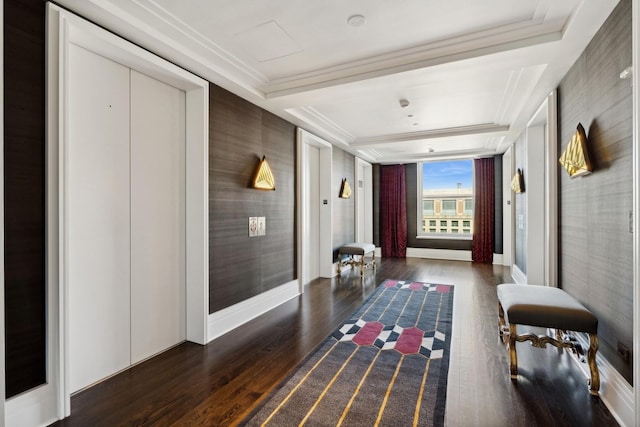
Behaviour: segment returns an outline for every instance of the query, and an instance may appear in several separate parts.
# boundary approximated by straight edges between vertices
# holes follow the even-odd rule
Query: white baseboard
[[[496,265],[503,265],[503,254],[498,254],[494,253],[493,256],[493,264]]]
[[[57,409],[57,403],[55,390],[51,384],[46,384],[11,398],[6,401],[5,406],[5,420],[6,424],[0,423],[9,427],[22,427],[47,426],[58,420]]]
[[[518,267],[515,263],[512,267],[511,274],[511,276],[516,284],[526,284],[527,282],[527,278],[526,274],[521,271]]]
[[[634,389],[614,367],[608,361],[605,357],[598,353],[596,359],[600,376],[601,384],[599,394],[600,398],[605,404],[620,425],[630,427],[635,425],[634,404],[635,404]],[[590,377],[590,371],[587,363],[579,360],[577,356],[572,357],[584,373],[587,379]],[[589,342],[583,334],[577,334],[577,338],[584,349],[589,349]]]
[[[217,338],[245,323],[261,315],[291,299],[299,295],[299,285],[297,279],[287,283],[226,308],[208,315],[208,343]]]
[[[406,256],[411,257],[433,259],[445,260],[472,261],[471,252],[472,251],[460,250],[432,249],[428,248],[407,248]]]

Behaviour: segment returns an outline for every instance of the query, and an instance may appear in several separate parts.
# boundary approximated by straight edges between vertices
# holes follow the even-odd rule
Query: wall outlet
[[[628,363],[630,360],[630,352],[628,348],[625,345],[618,341],[617,344],[617,353],[624,361]]]

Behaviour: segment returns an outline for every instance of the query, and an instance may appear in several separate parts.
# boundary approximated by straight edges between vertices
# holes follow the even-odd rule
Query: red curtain
[[[380,229],[381,253],[383,257],[402,258],[406,257],[407,234],[406,211],[405,174],[405,165],[382,165],[380,168]]]
[[[495,190],[494,183],[495,179],[493,158],[474,159],[475,204],[474,202],[474,220],[473,224],[474,228],[472,246],[472,258],[473,262],[486,263],[492,263],[493,259],[495,211]]]

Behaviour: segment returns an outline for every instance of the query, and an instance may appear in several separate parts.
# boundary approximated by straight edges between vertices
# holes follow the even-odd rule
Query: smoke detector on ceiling
[[[399,101],[400,107],[404,109],[409,107],[410,103],[409,101],[405,99],[402,99]]]
[[[355,27],[359,27],[365,24],[366,23],[366,19],[363,15],[357,14],[349,17],[347,21],[350,26]]]

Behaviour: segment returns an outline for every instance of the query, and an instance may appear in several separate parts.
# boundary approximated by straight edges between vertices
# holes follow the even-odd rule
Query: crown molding
[[[391,143],[396,142],[418,141],[419,140],[460,136],[492,133],[497,134],[509,132],[510,127],[507,125],[501,125],[494,123],[486,123],[474,125],[427,130],[423,131],[406,133],[359,138],[351,143],[351,148],[359,148]]]

